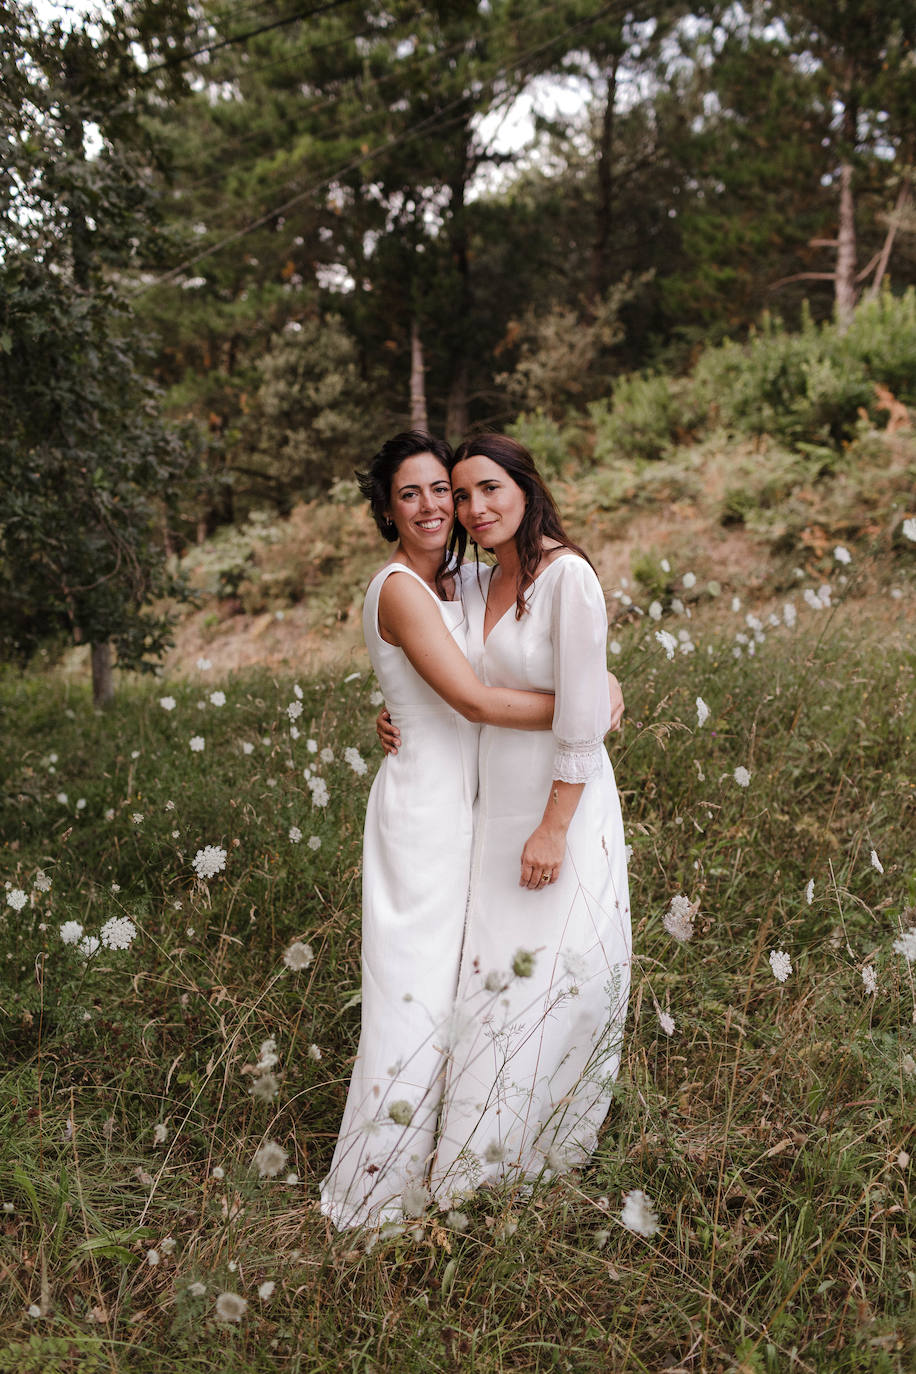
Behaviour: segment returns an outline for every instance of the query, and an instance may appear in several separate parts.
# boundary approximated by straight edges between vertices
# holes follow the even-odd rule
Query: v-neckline
[[[492,570],[484,597],[484,614],[482,623],[483,645],[485,650],[493,633],[517,603],[514,599],[505,610],[490,627],[489,631],[486,630],[486,618]],[[579,557],[574,552],[568,551],[561,554],[555,558],[538,574],[533,579],[525,594],[527,596],[533,586],[554,566],[568,557]],[[492,565],[494,570],[499,564]]]

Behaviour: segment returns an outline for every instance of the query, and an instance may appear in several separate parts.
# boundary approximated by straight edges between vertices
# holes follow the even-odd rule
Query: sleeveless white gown
[[[556,692],[553,732],[527,732],[483,726],[480,731],[478,796],[468,909],[446,1091],[431,1184],[437,1201],[446,1207],[484,1182],[528,1182],[577,1165],[590,1156],[609,1106],[619,1061],[630,980],[631,932],[624,835],[613,770],[602,742],[610,721],[606,673],[607,610],[598,580],[586,561],[573,554],[561,555],[545,568],[528,593],[528,611],[517,621],[514,602],[483,643],[488,568],[464,574],[469,658],[480,679],[489,685]],[[567,851],[557,883],[532,892],[519,886],[520,858],[525,841],[540,822],[554,779],[586,783],[567,836]],[[535,952],[533,974],[522,978],[511,971],[518,950]]]
[[[477,784],[477,728],[458,715],[415,672],[402,650],[383,641],[378,629],[378,601],[383,584],[390,575],[419,576],[400,564],[389,564],[371,580],[364,603],[363,628],[369,655],[390,715],[403,736],[398,755],[385,757],[370,791],[364,830],[362,898],[362,1028],[344,1114],[330,1170],[321,1187],[321,1209],[339,1229],[397,1219],[417,1207],[416,1193],[425,1183],[433,1150],[461,951],[472,839],[472,813]],[[427,588],[455,641],[465,650],[466,622],[462,601],[440,602]]]

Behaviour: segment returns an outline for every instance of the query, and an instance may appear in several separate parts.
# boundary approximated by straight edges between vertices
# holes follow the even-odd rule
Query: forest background
[[[149,0],[98,9],[0,0],[0,813],[4,892],[0,915],[0,1312],[0,1371],[233,1370],[817,1370],[906,1374],[916,1351],[916,1246],[910,1190],[916,1097],[915,616],[916,596],[916,219],[912,206],[916,100],[913,0],[694,5],[597,3]],[[475,424],[510,430],[530,446],[609,593],[609,653],[629,704],[622,736],[609,741],[625,811],[636,941],[633,994],[616,1100],[590,1168],[522,1196],[487,1193],[448,1217],[423,1210],[381,1237],[331,1237],[316,1209],[359,1032],[359,850],[378,700],[358,634],[362,588],[383,555],[352,478],[383,436],[413,423],[457,439]],[[526,99],[536,110],[528,145],[500,137]]]

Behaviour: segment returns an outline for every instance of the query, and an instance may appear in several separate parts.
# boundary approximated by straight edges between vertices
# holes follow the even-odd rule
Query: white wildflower
[[[872,847],[870,854],[870,862],[873,869],[880,874],[884,874],[884,867],[876,852]]]
[[[90,935],[85,935],[79,942],[78,948],[81,955],[86,959],[92,958],[101,946],[101,943],[98,937]]]
[[[319,756],[319,760],[327,764],[334,761],[334,754],[332,749],[328,747],[325,747],[321,749]],[[313,740],[309,743],[315,743]],[[309,752],[315,752],[313,750]]]
[[[42,1315],[41,1309],[39,1305],[33,1303],[28,1306],[27,1313],[28,1316],[33,1319],[39,1319]]]
[[[37,891],[45,893],[51,890],[52,881],[42,870],[38,870],[33,879],[33,886]]]
[[[665,650],[666,656],[669,660],[673,659],[678,646],[676,639],[669,631],[655,631],[655,639]]]
[[[694,933],[693,919],[698,911],[699,903],[691,903],[689,898],[683,894],[679,894],[671,898],[669,908],[663,918],[664,929],[677,941],[684,943],[690,940]]]
[[[610,641],[609,648],[610,653],[616,656],[621,654],[622,650],[622,646],[618,640],[615,639]]]
[[[876,971],[872,965],[864,965],[861,970],[861,976],[866,994],[873,996],[877,994],[877,980]]]
[[[82,937],[84,928],[80,922],[75,920],[69,920],[60,925],[60,937],[63,943],[69,945],[75,945]]]
[[[632,1190],[624,1195],[624,1204],[621,1214],[621,1222],[629,1230],[646,1238],[653,1236],[659,1230],[658,1217],[648,1196],[641,1190]]]
[[[250,1089],[250,1095],[263,1102],[272,1102],[279,1090],[279,1080],[276,1075],[270,1072],[263,1072],[254,1077]]]
[[[661,603],[657,600],[653,600],[648,607],[648,614],[651,620],[658,621],[662,618],[663,610]]]
[[[287,948],[282,961],[291,971],[298,972],[307,969],[314,960],[314,952],[310,944],[299,941],[295,941]]]
[[[289,1153],[273,1140],[267,1140],[254,1155],[253,1162],[257,1169],[260,1177],[273,1177],[285,1169]]]
[[[685,607],[683,602],[677,597],[672,597],[670,603],[670,608],[673,613],[677,615],[685,614]]]
[[[158,1145],[164,1143],[168,1136],[168,1127],[163,1123],[157,1123],[153,1129],[153,1144]]]
[[[203,657],[199,657],[196,662],[196,667],[201,671],[209,671],[212,667],[212,662],[207,658]]]
[[[248,741],[242,741],[241,748],[244,755],[248,756],[252,754],[254,750],[254,745]]]
[[[258,1288],[258,1296],[263,1301],[268,1301],[272,1296],[275,1290],[275,1282],[268,1280],[261,1283]]]
[[[226,865],[227,851],[219,846],[208,845],[203,849],[197,851],[192,864],[199,880],[206,881],[225,869]]]
[[[683,575],[682,584],[685,589],[692,589],[696,583],[696,576],[692,571],[688,571]]]
[[[56,800],[59,804],[64,806],[68,804],[68,797],[67,793],[62,791],[56,794]]]
[[[734,780],[740,787],[744,788],[748,787],[751,779],[751,775],[745,766],[738,766],[734,771],[733,776]]]
[[[813,901],[815,886],[814,878],[808,880],[805,891],[806,904],[811,905]]]
[[[190,1296],[197,1298],[205,1296],[206,1292],[206,1285],[199,1281],[194,1281],[188,1285],[187,1292]]]
[[[144,820],[144,814],[142,813],[136,812],[131,814],[131,818],[132,822],[136,825],[142,824]]]
[[[13,888],[7,894],[7,903],[13,910],[18,911],[22,910],[28,902],[28,896],[24,890],[17,888]]]
[[[240,1322],[247,1308],[247,1301],[238,1295],[227,1291],[220,1294],[217,1298],[215,1304],[215,1311],[217,1319],[223,1322]]]
[[[785,982],[788,978],[792,971],[792,964],[789,954],[782,949],[770,951],[769,962],[774,976],[778,982]]]
[[[303,712],[303,707],[302,702],[298,700],[294,700],[287,705],[286,709],[286,713],[290,721],[293,722],[299,718]]]
[[[295,696],[298,700],[302,700],[304,695],[303,691],[301,687],[298,683],[293,683],[293,691]]]
[[[367,773],[367,765],[356,748],[349,747],[344,750],[344,760],[357,775],[363,775]]]
[[[166,711],[171,711],[175,709],[177,703],[175,698],[170,695],[159,698],[159,703],[162,709]]]
[[[308,1057],[313,1061],[317,1062],[321,1060],[322,1056],[321,1050],[317,1044],[312,1043],[308,1046],[307,1053]]]
[[[114,819],[115,815],[115,811],[114,808],[107,808],[104,814],[105,821],[110,821]]]
[[[112,917],[103,924],[100,931],[100,940],[102,945],[108,949],[119,950],[128,948],[138,933],[134,923],[127,917]]]
[[[329,799],[329,791],[326,783],[323,779],[316,777],[307,779],[307,784],[311,793],[312,803],[314,806],[323,807],[327,806]]]
[[[383,695],[378,689],[370,693],[369,700],[370,705],[377,707],[381,706],[384,700]]]
[[[675,1023],[674,1019],[669,1013],[660,1010],[657,1012],[659,1024],[665,1035],[670,1037],[675,1032]]]
[[[321,846],[321,838],[315,835],[311,835],[308,841],[308,848],[313,851],[317,851]]]
[[[903,933],[899,939],[894,942],[893,948],[894,952],[901,954],[911,963],[916,962],[916,927],[913,927]]]
[[[446,1225],[451,1229],[460,1232],[466,1231],[469,1224],[468,1217],[462,1212],[456,1210],[452,1210],[447,1213],[446,1220]]]
[[[297,726],[293,725],[290,725],[289,733],[291,739],[298,740],[300,736],[300,732]]]
[[[731,609],[733,613],[739,612],[742,604],[740,598],[737,596],[733,596],[731,603]]]
[[[409,1183],[403,1191],[401,1201],[403,1210],[406,1216],[413,1218],[417,1218],[423,1215],[430,1203],[430,1196],[427,1190],[421,1183]]]
[[[852,559],[850,552],[845,546],[839,545],[834,548],[833,555],[835,560],[843,565],[847,565],[851,563]]]
[[[696,700],[697,720],[698,728],[701,728],[709,717],[710,713],[709,707],[701,697],[697,696]]]
[[[311,754],[316,754],[318,751],[317,741],[310,737],[306,742],[307,751]],[[321,757],[324,757],[326,752],[323,749]]]
[[[903,521],[902,529],[902,533],[905,538],[912,542],[916,543],[916,518],[909,517]]]
[[[177,1243],[173,1237],[166,1237],[161,1240],[159,1247],[161,1253],[168,1255],[174,1253]]]
[[[294,825],[289,828],[288,836],[290,841],[295,844],[298,844],[302,838],[302,832],[300,828]]]
[[[217,1165],[212,1168],[212,1177],[218,1181],[222,1181],[225,1177],[225,1169],[221,1166]]]
[[[189,744],[190,750],[193,752],[202,752],[205,748],[205,740],[203,736],[195,735],[190,739]]]
[[[226,701],[226,697],[224,692],[220,690],[212,692],[209,696],[210,703],[214,706],[219,707],[225,706]]]
[[[158,1265],[160,1261],[160,1257],[159,1252],[155,1249],[147,1250],[146,1261],[149,1266],[154,1267]]]
[[[86,809],[87,804],[87,800],[84,798],[79,798],[76,802],[75,806],[77,811],[81,811]]]

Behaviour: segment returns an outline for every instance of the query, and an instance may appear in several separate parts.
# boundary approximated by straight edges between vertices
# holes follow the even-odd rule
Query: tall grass
[[[610,747],[625,804],[637,962],[621,1078],[600,1146],[589,1168],[523,1195],[484,1191],[467,1206],[465,1231],[435,1213],[371,1239],[330,1235],[315,1205],[316,1185],[329,1161],[358,1034],[359,868],[362,817],[375,756],[370,679],[301,681],[303,711],[290,735],[293,684],[260,674],[124,691],[111,714],[94,715],[85,694],[53,677],[3,677],[0,698],[5,740],[0,991],[4,1048],[0,1133],[2,1370],[448,1371],[571,1370],[909,1371],[916,1359],[916,1252],[910,1192],[916,1094],[915,968],[892,945],[916,920],[915,654],[882,645],[878,629],[831,627],[828,611],[799,606],[798,626],[748,627],[736,616],[743,644],[666,616],[666,630],[690,629],[670,661],[650,625],[619,632],[629,723]],[[113,915],[130,917],[139,931],[131,946],[86,957],[59,937],[66,920],[93,934]],[[659,1213],[660,1231],[648,1240],[621,1225],[621,1199],[641,1188]],[[280,1094],[266,1103],[248,1091],[263,1041],[276,1039]],[[676,894],[700,904],[691,941],[673,941],[662,920]],[[287,1169],[260,1179],[252,1158],[266,1139],[288,1151]],[[226,849],[226,870],[201,884],[191,862],[206,844]],[[214,1300],[228,1290],[248,1302],[240,1322],[218,1320]],[[292,940],[308,940],[316,957],[300,974],[283,965]],[[788,953],[793,972],[778,983],[768,961],[772,949]],[[305,768],[327,781],[328,805],[314,805]],[[371,761],[365,776],[344,761],[345,747]],[[17,889],[29,895],[22,911],[7,902]],[[697,696],[711,713],[698,725]]]

